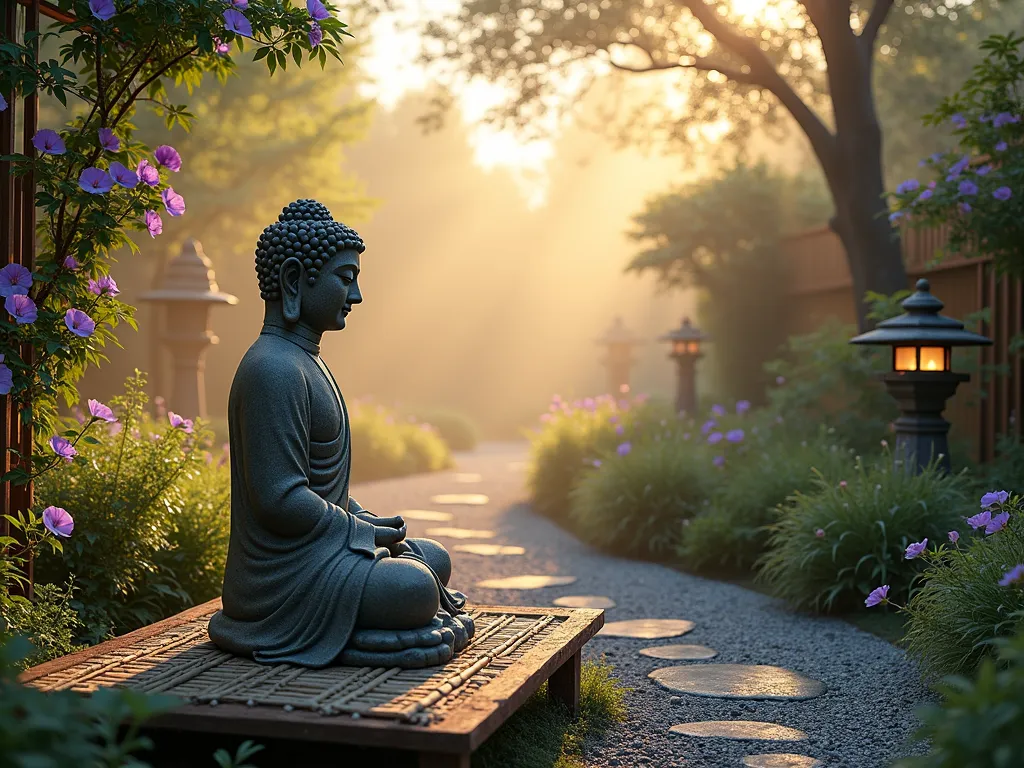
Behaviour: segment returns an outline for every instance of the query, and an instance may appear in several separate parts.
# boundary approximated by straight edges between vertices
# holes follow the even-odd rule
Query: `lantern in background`
[[[680,327],[662,336],[657,340],[670,342],[671,346],[669,357],[676,361],[677,369],[676,412],[685,412],[692,415],[697,412],[696,361],[703,356],[702,344],[710,338],[700,330],[691,324],[689,318],[683,318]]]
[[[630,375],[632,366],[635,361],[632,353],[634,348],[643,342],[625,326],[621,317],[615,317],[612,324],[602,337],[596,340],[597,343],[606,347],[606,355],[601,361],[607,370],[608,378],[608,392],[613,395],[624,394],[628,392],[630,387]]]

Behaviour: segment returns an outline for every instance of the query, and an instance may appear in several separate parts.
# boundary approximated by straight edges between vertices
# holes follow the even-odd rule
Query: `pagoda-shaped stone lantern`
[[[671,343],[669,357],[675,360],[677,365],[676,412],[695,416],[698,404],[696,369],[697,362],[703,355],[702,344],[711,338],[692,324],[689,318],[684,317],[679,327],[658,338],[658,341],[666,341]]]
[[[601,361],[607,370],[609,394],[615,395],[629,393],[631,369],[634,363],[633,349],[644,341],[635,335],[624,323],[622,317],[616,316],[604,336],[595,341],[606,348],[606,355]]]
[[[188,418],[205,418],[207,414],[204,375],[204,354],[208,346],[219,342],[210,325],[210,309],[217,304],[236,305],[239,299],[219,290],[211,264],[198,240],[190,239],[185,242],[180,254],[166,265],[160,282],[153,290],[141,296],[139,300],[152,302],[165,308],[165,325],[161,339],[171,352],[173,372],[168,408]]]

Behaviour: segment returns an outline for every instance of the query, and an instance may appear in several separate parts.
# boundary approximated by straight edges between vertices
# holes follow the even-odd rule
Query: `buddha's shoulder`
[[[265,334],[259,336],[246,352],[239,364],[234,379],[234,388],[256,389],[276,385],[280,379],[285,379],[293,385],[304,377],[312,362],[308,354],[294,344],[273,335]]]

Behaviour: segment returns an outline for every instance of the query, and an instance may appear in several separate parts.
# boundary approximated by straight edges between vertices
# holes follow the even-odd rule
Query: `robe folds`
[[[351,450],[347,410],[336,383],[320,358],[318,344],[288,330],[267,325],[242,359],[232,384],[228,403],[231,480],[231,528],[223,593],[223,607],[209,622],[209,638],[221,649],[265,663],[287,663],[316,668],[329,665],[346,645],[355,626],[364,587],[374,562],[389,555],[388,549],[375,546],[374,525],[348,512]]]

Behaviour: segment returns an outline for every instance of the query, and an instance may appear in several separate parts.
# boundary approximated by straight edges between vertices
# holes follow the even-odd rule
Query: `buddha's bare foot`
[[[419,668],[443,664],[452,658],[456,641],[456,634],[452,626],[446,626],[446,622],[439,617],[435,617],[427,626],[413,630],[384,630],[366,629],[356,630],[338,659],[341,664],[348,666]]]

